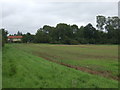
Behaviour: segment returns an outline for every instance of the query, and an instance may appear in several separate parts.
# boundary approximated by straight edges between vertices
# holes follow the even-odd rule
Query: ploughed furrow
[[[109,78],[120,81],[119,77],[115,76],[114,76],[108,71],[98,71],[92,70],[88,68],[84,67],[76,66],[68,64],[66,64],[62,62],[55,60],[54,61],[51,57],[50,59],[51,55],[50,57],[46,57],[44,52],[44,56],[43,53],[38,52],[40,53],[38,54],[37,52],[37,56],[38,56],[45,59],[46,60],[54,62],[68,67],[70,68],[74,68],[74,69],[78,70],[92,74],[99,75],[104,77]],[[55,57],[54,55],[53,57]]]

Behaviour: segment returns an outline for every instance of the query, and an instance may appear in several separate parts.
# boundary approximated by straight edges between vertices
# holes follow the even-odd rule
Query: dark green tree
[[[47,34],[46,35],[49,39],[50,44],[51,43],[54,43],[56,39],[55,30],[55,28],[48,25],[44,25],[43,28],[43,32]]]
[[[2,28],[3,29],[0,29],[1,34],[2,32],[2,46],[4,46],[7,41],[7,37],[8,31]]]
[[[25,43],[30,43],[34,42],[34,35],[31,35],[28,31],[27,33],[23,35],[23,37],[22,42]]]
[[[73,37],[73,32],[71,26],[64,23],[59,23],[59,25],[58,23],[56,27],[57,41],[58,41],[62,43],[63,43],[67,44],[69,41],[70,43],[70,41]]]
[[[117,17],[108,17],[107,19],[105,28],[107,32],[108,43],[110,43],[114,44],[118,43],[118,36],[120,24],[120,19]]]
[[[97,25],[96,25],[99,31],[100,29],[101,31],[105,28],[102,27],[105,25],[106,20],[105,16],[100,15],[99,14],[96,18]]]
[[[94,44],[95,44],[95,40],[96,34],[95,36],[96,33],[96,29],[92,26],[93,25],[89,23],[89,24],[84,27],[84,38],[89,42],[87,43]]]
[[[22,36],[22,32],[18,31],[16,35],[17,36]]]
[[[44,31],[45,30],[41,28],[39,29],[38,29],[36,34],[35,37],[35,42],[40,43],[50,43],[51,37],[50,39],[49,34]]]

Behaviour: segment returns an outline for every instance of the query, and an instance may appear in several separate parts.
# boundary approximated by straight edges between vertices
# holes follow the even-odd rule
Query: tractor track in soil
[[[39,57],[44,58],[44,59],[58,64],[71,68],[81,71],[85,72],[96,75],[100,75],[100,76],[112,79],[119,81],[120,81],[119,77],[115,76],[112,76],[110,72],[108,71],[97,71],[89,69],[89,68],[77,66],[72,65],[63,63],[52,59],[51,58],[39,55],[38,54]]]

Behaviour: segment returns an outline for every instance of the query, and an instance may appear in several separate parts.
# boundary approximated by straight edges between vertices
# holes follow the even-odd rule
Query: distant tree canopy
[[[82,26],[80,27],[74,24],[73,25],[69,25],[65,23],[60,23],[55,26],[57,27],[53,27],[48,25],[44,25],[43,28],[38,29],[35,35],[29,34],[31,33],[21,34],[23,33],[18,31],[17,34],[13,34],[16,35],[22,35],[23,37],[22,41],[24,42],[22,43],[29,43],[27,42],[38,43],[50,43],[67,44],[119,44],[120,34],[120,18],[116,17],[118,16],[112,17],[107,17],[99,15],[97,17],[96,15],[96,20],[97,26],[96,24],[97,29],[90,23],[85,26]]]
[[[118,37],[119,39],[120,28],[120,19],[117,17],[107,17],[107,18],[104,16],[100,16],[100,15],[96,17],[97,29],[93,27],[91,23],[89,23],[89,24],[85,26],[81,26],[80,29],[77,25],[73,24],[75,25],[69,25],[64,23],[60,23],[55,26],[57,27],[53,27],[46,25],[44,25],[43,28],[38,29],[36,34],[35,37],[35,42],[40,43],[55,43],[72,44],[118,44],[119,42]]]

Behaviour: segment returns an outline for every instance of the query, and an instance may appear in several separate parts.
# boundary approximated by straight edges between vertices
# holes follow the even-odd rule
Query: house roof
[[[16,38],[23,38],[23,36],[8,36],[9,39]]]

